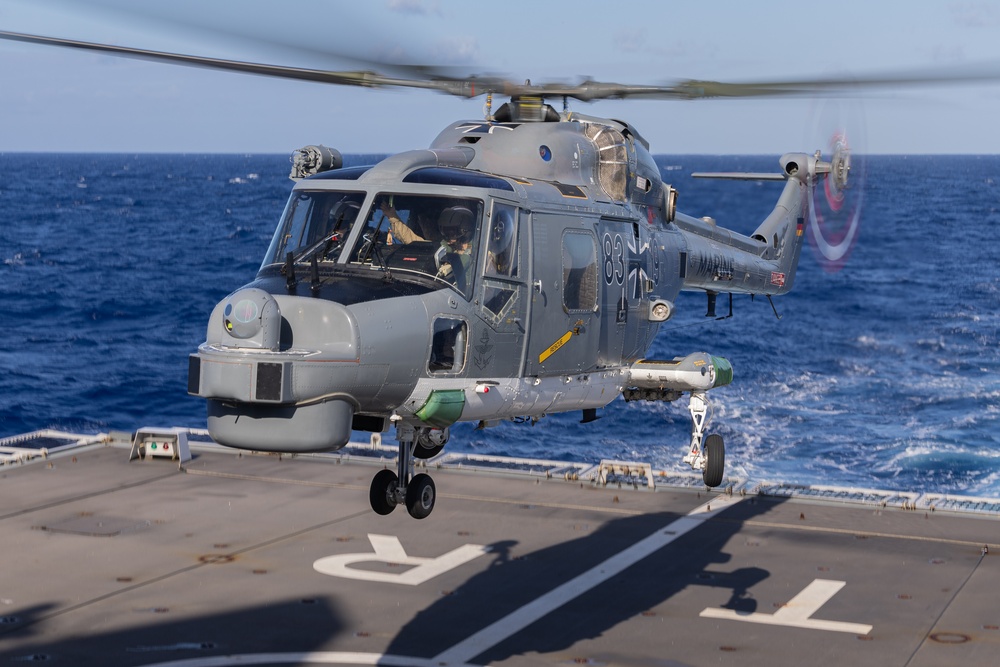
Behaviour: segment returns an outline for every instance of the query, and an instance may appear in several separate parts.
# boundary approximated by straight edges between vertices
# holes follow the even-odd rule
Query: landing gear
[[[423,428],[417,429],[416,446],[413,453],[416,458],[421,459],[430,459],[439,454],[443,449],[449,438],[449,430],[446,426],[444,429],[437,429]]]
[[[448,438],[448,429],[418,428],[400,421],[396,425],[396,435],[399,446],[396,472],[386,469],[376,474],[372,481],[369,496],[372,509],[380,515],[387,515],[393,511],[397,505],[405,504],[410,515],[417,519],[427,518],[433,510],[436,498],[436,489],[433,481],[429,475],[423,473],[412,475],[413,458],[427,459],[441,452]]]
[[[396,505],[395,496],[395,490],[398,480],[397,474],[389,470],[385,469],[380,471],[375,476],[372,481],[370,489],[370,503],[374,511],[381,515],[387,515],[393,511]]]
[[[725,451],[723,438],[719,435],[713,434],[705,437],[704,432],[707,425],[708,407],[706,392],[702,391],[691,391],[689,409],[692,419],[692,432],[689,452],[682,461],[691,465],[693,469],[702,471],[704,483],[709,487],[718,487],[724,479]]]
[[[433,481],[429,475],[422,473],[414,476],[406,488],[406,496],[405,500],[408,512],[413,517],[419,519],[425,518],[433,511],[436,495],[436,489]]]

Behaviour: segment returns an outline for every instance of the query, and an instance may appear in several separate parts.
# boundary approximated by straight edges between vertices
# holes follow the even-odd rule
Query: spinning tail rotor
[[[809,214],[806,229],[808,239],[818,261],[826,272],[836,272],[844,267],[859,237],[865,190],[867,165],[864,153],[864,132],[859,107],[836,100],[824,100],[817,117],[815,134],[825,137],[825,145],[817,154],[830,164],[829,172],[815,188],[809,201]],[[847,126],[854,128],[848,132]]]

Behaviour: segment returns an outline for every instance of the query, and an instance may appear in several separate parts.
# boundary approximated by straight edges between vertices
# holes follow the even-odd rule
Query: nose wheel
[[[406,488],[405,501],[409,514],[416,519],[422,519],[427,517],[433,509],[436,496],[435,484],[429,475],[422,473],[414,476]]]
[[[372,481],[370,489],[370,503],[372,508],[377,514],[384,515],[388,515],[395,509],[397,502],[395,498],[398,481],[398,476],[391,470],[384,469],[380,471],[375,476]]]
[[[396,429],[399,448],[396,471],[385,469],[376,474],[371,483],[369,496],[371,507],[379,515],[389,515],[399,504],[405,504],[408,512],[413,518],[422,519],[430,515],[434,507],[436,499],[436,487],[431,477],[423,473],[412,475],[414,457],[426,458],[427,450],[434,448],[439,452],[444,445],[437,434],[431,448],[426,445],[430,444],[426,433],[417,433],[418,429],[410,425],[399,422]]]

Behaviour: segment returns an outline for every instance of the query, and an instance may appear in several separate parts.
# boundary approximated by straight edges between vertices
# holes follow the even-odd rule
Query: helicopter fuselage
[[[221,301],[210,317],[205,341],[190,361],[189,392],[208,399],[208,427],[215,441],[234,447],[277,452],[330,451],[346,445],[353,430],[381,432],[393,423],[441,430],[460,420],[484,422],[603,407],[630,388],[679,392],[719,385],[711,362],[690,362],[706,380],[672,381],[651,372],[646,354],[681,290],[777,295],[791,288],[801,245],[805,201],[817,173],[815,157],[794,153],[781,158],[786,186],[773,212],[750,238],[719,227],[713,221],[675,213],[676,193],[663,183],[645,144],[632,127],[616,121],[566,115],[557,122],[458,122],[445,129],[429,149],[398,154],[370,167],[327,170],[298,180],[256,280]],[[456,239],[445,226],[458,220],[467,224],[463,238]]]

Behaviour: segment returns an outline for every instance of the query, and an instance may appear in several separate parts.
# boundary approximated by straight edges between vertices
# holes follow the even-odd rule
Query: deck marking
[[[232,665],[315,664],[368,665],[381,665],[395,667],[439,667],[438,663],[428,659],[386,654],[351,652],[321,652],[241,654],[224,656],[201,657],[149,664],[143,667],[226,667]],[[452,667],[476,667],[472,665],[457,665]]]
[[[795,524],[750,520],[742,523],[749,526],[785,529],[794,531],[813,532],[847,535],[854,537],[860,536],[924,542],[965,547],[967,546],[979,548],[983,545],[981,541],[960,540],[931,536],[910,535],[877,531],[863,531],[830,527],[816,526],[806,526]]]
[[[759,613],[742,613],[731,609],[707,608],[700,613],[701,617],[724,619],[755,623],[867,635],[871,632],[873,626],[863,624],[815,619],[810,618],[815,613],[847,583],[842,581],[816,579],[775,613],[771,614]]]
[[[719,512],[740,502],[740,498],[720,495],[670,523],[621,552],[502,618],[440,654],[433,659],[437,664],[452,666],[466,663],[577,597],[596,587],[702,524],[706,520]]]
[[[466,544],[436,558],[408,556],[397,537],[373,534],[367,534],[375,553],[354,553],[334,555],[319,559],[312,564],[315,570],[326,575],[352,579],[409,585],[416,586],[489,552],[489,546]],[[403,572],[379,572],[347,567],[352,564],[363,562],[380,562],[415,566]]]

